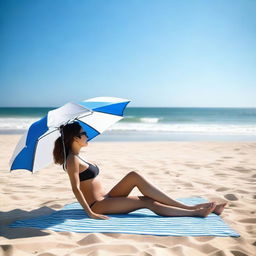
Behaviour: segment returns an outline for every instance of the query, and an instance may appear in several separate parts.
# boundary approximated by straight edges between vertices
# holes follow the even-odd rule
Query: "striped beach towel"
[[[159,216],[147,209],[142,209],[134,211],[128,214],[108,215],[111,219],[107,220],[98,220],[89,218],[79,203],[75,202],[64,206],[62,209],[50,214],[30,219],[23,220],[19,220],[9,225],[13,228],[22,227],[26,227],[42,229],[47,229],[55,231],[64,231],[84,233],[122,233],[148,235],[167,236],[225,236],[239,237],[239,234],[237,233],[224,222],[221,217],[213,213],[211,213],[207,218],[193,217],[165,217]],[[207,202],[205,199],[198,197],[194,197],[190,198],[182,198],[177,200],[183,203],[190,205]]]

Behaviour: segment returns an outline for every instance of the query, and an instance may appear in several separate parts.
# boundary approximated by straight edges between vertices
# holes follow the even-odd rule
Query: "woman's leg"
[[[148,197],[160,203],[167,205],[181,208],[189,210],[192,210],[204,207],[207,207],[211,205],[211,203],[201,204],[200,203],[200,207],[195,205],[193,206],[189,206],[181,203],[171,198],[152,184],[143,177],[136,172],[132,171],[133,172],[128,173],[119,183],[114,186],[108,194],[108,196],[113,197],[127,197],[134,187],[136,186],[144,196]]]
[[[122,214],[131,212],[135,210],[143,208],[147,208],[151,210],[155,213],[161,216],[190,216],[206,217],[212,212],[216,205],[213,203],[207,208],[197,209],[193,210],[189,210],[181,209],[173,207],[157,202],[150,198],[143,196],[132,196],[128,197],[109,197],[95,203],[92,207],[92,211],[99,214]]]

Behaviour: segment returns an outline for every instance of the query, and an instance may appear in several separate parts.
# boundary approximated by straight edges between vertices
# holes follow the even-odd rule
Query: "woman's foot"
[[[213,212],[216,206],[216,203],[209,203],[210,205],[208,207],[202,208],[195,210],[195,216],[203,217],[207,217],[211,212]]]
[[[223,212],[224,208],[227,204],[227,202],[224,202],[226,203],[222,203],[217,205],[216,206],[213,212],[218,215],[219,215]]]
[[[220,215],[223,211],[225,207],[227,204],[227,202],[224,203],[216,204],[216,206],[213,212],[218,215]],[[213,202],[209,203],[204,203],[195,205],[194,208],[195,209],[207,208],[210,207],[210,206]]]
[[[210,202],[206,203],[198,204],[194,205],[192,209],[196,209],[194,210],[198,209],[203,208],[209,208],[207,207],[211,206],[212,203],[215,203],[213,202]]]

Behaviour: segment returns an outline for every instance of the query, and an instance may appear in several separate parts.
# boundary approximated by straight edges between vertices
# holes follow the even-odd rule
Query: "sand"
[[[58,166],[52,165],[32,175],[29,171],[20,170],[9,172],[9,160],[21,135],[0,135],[0,246],[1,244],[0,255],[11,255],[16,256],[31,255],[46,256],[115,255],[160,255],[175,255],[198,256],[203,255],[230,256],[256,255],[256,218],[255,211],[256,191],[255,187],[256,175],[256,143],[250,142],[91,142],[88,147],[81,150],[81,156],[90,161],[97,163],[101,170],[100,177],[106,190],[110,190],[121,178],[131,171],[137,171],[173,198],[196,196],[202,196],[210,200],[228,201],[228,205],[222,215],[225,222],[242,236],[238,238],[224,237],[178,237],[120,234],[58,232],[28,228],[8,228],[7,225],[16,220],[47,214],[62,208],[66,204],[76,201],[71,189],[67,174]],[[130,195],[141,195],[136,187]]]

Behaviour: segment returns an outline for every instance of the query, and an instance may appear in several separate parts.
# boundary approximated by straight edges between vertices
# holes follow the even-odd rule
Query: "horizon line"
[[[127,106],[126,109],[129,108],[256,108],[256,106],[237,107],[229,106],[230,107],[224,106],[226,107],[220,106],[213,107],[205,106],[131,106],[133,107]],[[0,106],[0,108],[51,108],[55,109],[60,107],[63,106],[63,105],[59,106]]]

